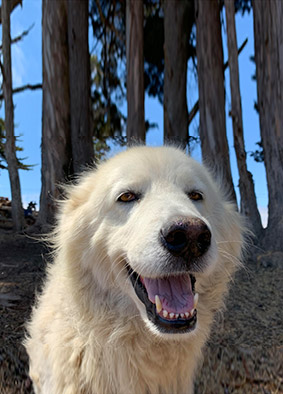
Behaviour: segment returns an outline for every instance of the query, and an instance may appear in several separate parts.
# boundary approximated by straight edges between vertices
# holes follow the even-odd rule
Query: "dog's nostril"
[[[209,229],[208,228],[200,234],[197,239],[197,246],[201,254],[205,253],[209,247],[211,242],[211,233]]]
[[[161,241],[163,245],[169,252],[175,256],[179,256],[186,259],[195,258],[202,256],[208,249],[210,245],[211,241],[211,233],[209,229],[205,223],[201,219],[193,218],[191,219],[183,220],[173,224],[163,231],[161,231]]]
[[[161,240],[164,247],[171,253],[175,255],[180,255],[184,249],[187,245],[187,240],[186,231],[178,226],[173,225],[169,230],[164,233],[161,230]]]
[[[175,247],[182,247],[186,244],[187,240],[186,234],[184,231],[180,230],[178,230],[170,232],[166,238],[167,243]]]

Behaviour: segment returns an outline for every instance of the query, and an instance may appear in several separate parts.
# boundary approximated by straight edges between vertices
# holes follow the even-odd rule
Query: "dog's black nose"
[[[173,255],[182,257],[186,259],[190,258],[196,258],[202,256],[209,248],[211,241],[211,232],[205,222],[198,218],[182,219],[176,221],[168,227],[160,231],[161,241],[164,247]]]

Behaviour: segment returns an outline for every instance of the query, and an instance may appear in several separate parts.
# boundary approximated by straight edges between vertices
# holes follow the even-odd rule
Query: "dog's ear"
[[[84,227],[87,226],[86,220],[89,218],[88,212],[94,212],[94,207],[91,207],[90,196],[95,190],[97,186],[96,177],[96,170],[88,170],[78,178],[77,182],[73,184],[69,184],[64,187],[64,198],[60,201],[58,201],[58,208],[56,226],[53,232],[51,240],[55,245],[55,247],[64,243],[68,240],[75,242],[74,238],[79,236]]]

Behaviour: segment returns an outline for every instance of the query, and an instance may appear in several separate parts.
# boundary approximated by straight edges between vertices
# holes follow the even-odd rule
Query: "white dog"
[[[235,207],[223,199],[221,192],[205,168],[176,148],[170,147],[153,148],[134,147],[101,164],[97,170],[86,172],[77,185],[67,188],[67,198],[62,204],[57,227],[52,240],[55,245],[54,262],[49,266],[48,278],[29,324],[26,346],[30,359],[30,373],[37,394],[173,394],[192,393],[194,376],[198,367],[202,349],[208,337],[214,314],[222,305],[223,295],[239,261],[241,253],[243,225]]]

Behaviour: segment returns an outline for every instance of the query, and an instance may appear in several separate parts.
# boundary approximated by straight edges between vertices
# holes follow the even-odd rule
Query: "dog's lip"
[[[197,320],[197,311],[195,305],[193,309],[185,313],[176,314],[167,312],[162,309],[158,308],[157,303],[150,301],[146,288],[144,285],[144,278],[136,272],[127,264],[127,268],[128,274],[137,296],[144,305],[145,305],[148,318],[156,327],[160,331],[164,333],[186,333],[195,329]],[[186,275],[190,277],[192,290],[194,294],[195,277],[191,274]],[[197,303],[198,294],[195,294],[196,301]]]

